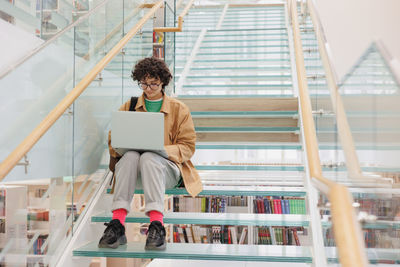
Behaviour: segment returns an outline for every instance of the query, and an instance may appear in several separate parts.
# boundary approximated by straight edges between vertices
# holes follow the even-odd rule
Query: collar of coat
[[[166,114],[170,113],[170,97],[168,97],[164,92],[163,97],[163,102],[160,111]],[[138,99],[137,103],[135,107],[135,110],[141,110],[146,111],[145,104],[145,99],[144,92]]]

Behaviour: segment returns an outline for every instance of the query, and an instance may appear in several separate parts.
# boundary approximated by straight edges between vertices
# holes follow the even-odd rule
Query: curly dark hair
[[[163,84],[162,89],[164,90],[169,83],[172,78],[170,71],[164,61],[160,59],[153,57],[145,58],[138,61],[133,70],[131,76],[134,81],[140,81],[144,79],[149,77],[159,79]]]

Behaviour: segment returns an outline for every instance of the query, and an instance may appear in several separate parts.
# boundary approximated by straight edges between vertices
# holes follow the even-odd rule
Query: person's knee
[[[122,158],[123,159],[124,159],[131,162],[132,161],[138,161],[140,157],[140,154],[138,152],[134,151],[130,151],[126,152]]]
[[[161,157],[155,153],[151,152],[144,152],[140,157],[139,164],[140,168],[143,168],[147,166],[150,167],[162,166],[161,165],[159,157]]]

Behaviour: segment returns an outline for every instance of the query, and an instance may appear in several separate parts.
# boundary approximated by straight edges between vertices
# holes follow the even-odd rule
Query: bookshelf
[[[204,213],[201,219],[198,219],[198,224],[207,221],[208,213],[224,213],[228,215],[232,214],[232,218],[237,221],[237,224],[243,223],[245,225],[229,225],[229,215],[224,219],[227,225],[219,225],[173,224],[172,235],[170,238],[175,243],[200,243],[223,244],[230,244],[279,245],[292,246],[308,245],[311,243],[308,233],[308,223],[302,218],[296,216],[306,216],[306,205],[304,196],[290,196],[274,194],[270,196],[199,196],[195,198],[181,195],[173,197],[173,211],[176,213]],[[245,214],[262,216],[263,221],[271,220],[273,225],[264,226],[260,219],[254,218],[247,218]],[[281,216],[289,217],[288,214],[293,220],[285,218],[285,223]],[[165,221],[168,222],[171,215],[167,215]],[[303,225],[294,225],[296,222]],[[247,223],[253,221],[254,225]],[[218,216],[213,221],[218,221]],[[222,218],[219,219],[222,223]],[[284,225],[287,222],[288,226]]]
[[[153,57],[154,57],[165,60],[165,52],[164,47],[165,49],[164,40],[164,34],[161,32],[154,32],[153,30]]]
[[[400,197],[397,189],[387,188],[374,188],[372,191],[367,188],[353,188],[354,205],[363,219],[361,223],[364,244],[368,251],[374,252],[377,256],[376,263],[390,263],[395,264],[397,262],[388,258],[386,254],[393,250],[398,250],[400,247],[400,218],[399,214],[400,208]],[[330,220],[331,213],[326,198],[320,196],[319,203],[320,213],[323,218],[322,228],[325,247],[336,247],[332,225]]]
[[[0,188],[0,248],[2,249],[6,247],[8,251],[17,251],[22,249],[26,246],[27,238],[27,214],[26,210],[27,204],[27,194],[26,187],[20,186],[2,185]],[[25,258],[16,259],[10,254],[6,254],[4,260],[5,266],[10,266],[17,261],[20,264],[25,265]],[[13,240],[13,243],[8,241]]]

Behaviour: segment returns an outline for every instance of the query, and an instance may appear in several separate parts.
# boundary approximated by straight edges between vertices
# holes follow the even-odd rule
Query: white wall
[[[331,52],[333,62],[340,81],[341,79],[350,69],[369,46],[374,39],[381,39],[391,55],[400,61],[400,35],[398,29],[400,25],[400,0],[337,0],[333,1],[321,0],[313,0],[320,18]]]

